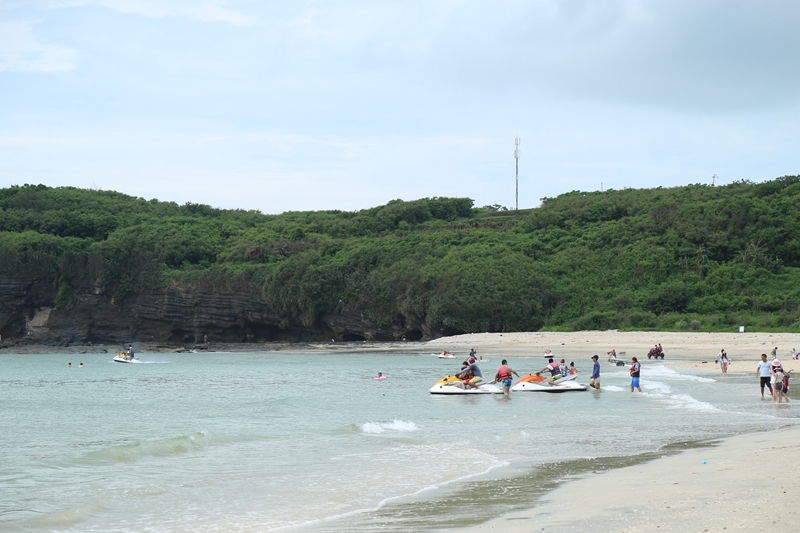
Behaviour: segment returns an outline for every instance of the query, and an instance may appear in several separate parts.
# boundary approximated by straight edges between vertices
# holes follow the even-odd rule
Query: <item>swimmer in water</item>
[[[83,368],[84,366],[84,364],[82,362],[79,364],[79,368]]]
[[[71,367],[71,362],[68,362],[68,367]]]

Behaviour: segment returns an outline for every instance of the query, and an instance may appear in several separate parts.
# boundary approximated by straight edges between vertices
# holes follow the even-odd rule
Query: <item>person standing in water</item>
[[[508,366],[507,360],[503,359],[499,368],[495,376],[495,382],[501,384],[503,388],[503,395],[509,397],[510,388],[512,383],[512,374],[519,376],[517,372]]]
[[[640,385],[640,375],[641,365],[636,357],[633,356],[630,370],[631,382],[631,392],[634,392],[634,389],[638,389],[639,392],[643,392]]]
[[[764,399],[764,386],[768,387],[772,396],[774,397],[774,392],[771,383],[771,363],[767,361],[767,355],[762,353],[761,360],[757,365],[756,375],[760,377],[760,386],[762,399]]]
[[[592,373],[590,377],[589,385],[596,390],[600,390],[600,365],[598,361],[599,358],[598,355],[593,355],[591,359],[592,359],[593,363]]]

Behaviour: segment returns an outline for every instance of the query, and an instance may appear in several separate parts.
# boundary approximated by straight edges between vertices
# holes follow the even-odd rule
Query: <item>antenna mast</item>
[[[518,210],[518,177],[519,173],[520,143],[520,138],[515,138],[515,149],[514,154],[516,171],[515,180],[515,187],[516,185],[515,194],[515,210],[519,211]]]

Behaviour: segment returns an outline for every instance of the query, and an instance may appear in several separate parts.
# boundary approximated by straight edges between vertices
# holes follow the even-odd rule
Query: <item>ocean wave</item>
[[[678,394],[669,396],[668,401],[673,408],[684,408],[697,411],[719,411],[720,409],[707,402],[700,401],[687,394]]]
[[[664,383],[652,381],[642,381],[641,385],[645,395],[666,403],[669,408],[680,409],[687,409],[695,411],[719,411],[720,409],[709,403],[700,401],[689,395],[680,393],[676,394],[672,394],[671,388]]]
[[[655,393],[664,395],[669,394],[671,390],[670,386],[664,383],[656,381],[647,380],[641,379],[640,384],[643,390],[654,391]]]
[[[367,422],[359,426],[363,433],[372,434],[379,434],[388,431],[404,432],[413,431],[417,431],[419,428],[414,422],[395,419],[394,421],[381,423],[371,422]]]
[[[121,462],[133,462],[140,458],[148,456],[153,457],[162,457],[199,451],[211,445],[229,442],[242,439],[210,434],[204,431],[195,433],[155,440],[143,440],[109,447],[91,452],[87,455],[93,458],[97,458]]]
[[[652,365],[642,370],[649,376],[654,376],[665,379],[681,381],[712,382],[716,381],[715,379],[676,372],[667,366],[663,365]]]

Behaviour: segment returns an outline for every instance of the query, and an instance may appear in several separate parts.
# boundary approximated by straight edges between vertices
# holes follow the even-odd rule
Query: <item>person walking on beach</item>
[[[503,359],[499,368],[495,376],[495,382],[501,384],[503,388],[503,392],[504,396],[509,397],[510,388],[512,383],[512,374],[519,376],[517,372],[508,366],[507,360]]]
[[[599,358],[598,355],[593,355],[591,359],[592,359],[593,363],[592,373],[590,377],[589,385],[596,390],[600,390],[600,365],[598,361]]]
[[[728,364],[729,363],[726,351],[724,349],[720,352],[719,357],[719,363],[723,374],[727,374]]]
[[[631,392],[634,392],[634,389],[638,389],[639,392],[643,392],[640,385],[640,373],[641,365],[636,357],[633,357],[630,369],[631,383]]]
[[[788,404],[789,400],[784,391],[784,385],[786,373],[781,365],[773,365],[774,379],[774,394],[773,401],[777,401],[777,403],[782,403],[784,398]]]
[[[768,387],[772,396],[774,397],[774,392],[770,382],[771,378],[771,363],[767,361],[767,354],[761,354],[761,360],[758,364],[757,368],[756,375],[760,377],[760,386],[762,399],[764,399],[764,386]]]

